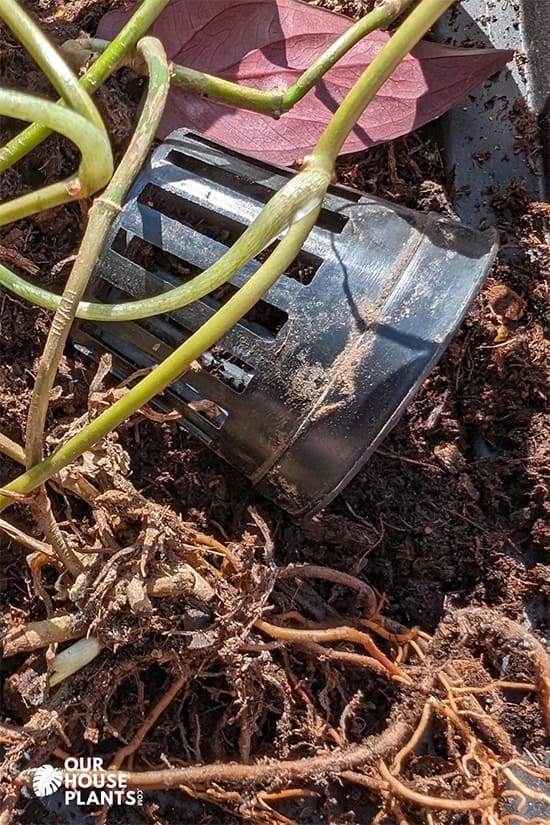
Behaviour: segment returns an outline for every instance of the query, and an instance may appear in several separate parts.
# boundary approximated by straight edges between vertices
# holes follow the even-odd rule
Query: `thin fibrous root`
[[[458,626],[463,629],[469,638],[480,639],[486,644],[487,640],[496,639],[512,648],[518,652],[526,652],[533,668],[539,702],[548,734],[550,735],[550,657],[542,645],[529,630],[518,623],[509,619],[497,611],[486,608],[466,608],[455,612],[454,617]]]
[[[398,776],[401,771],[402,763],[410,753],[412,753],[425,734],[431,721],[434,705],[436,700],[431,696],[424,705],[418,725],[409,741],[399,750],[394,759],[392,766],[392,773]]]
[[[331,661],[340,661],[344,663],[366,668],[381,673],[387,673],[386,667],[377,660],[372,657],[362,655],[357,653],[337,650],[333,648],[326,648],[321,645],[314,642],[303,643],[303,648],[310,651],[320,659],[324,658]]]
[[[464,799],[458,800],[440,797],[435,797],[415,791],[401,782],[397,777],[393,776],[383,761],[378,765],[380,774],[390,787],[393,794],[412,803],[422,807],[443,810],[453,810],[457,811],[480,810],[491,807],[495,804],[497,800],[493,798],[485,798],[477,797],[473,799]]]
[[[140,726],[137,732],[129,742],[117,751],[109,767],[109,770],[117,770],[129,756],[137,751],[149,731],[173,700],[177,694],[187,683],[189,679],[189,669],[184,674],[176,678],[168,690],[148,713],[144,721]]]
[[[481,694],[493,691],[497,689],[508,690],[513,690],[531,692],[536,691],[537,687],[536,684],[515,682],[500,680],[496,680],[486,685],[478,686],[458,686],[450,685],[452,692],[456,694]]]
[[[527,798],[531,798],[540,802],[550,807],[550,794],[545,793],[529,787],[524,783],[521,780],[515,773],[511,771],[509,767],[502,768],[502,773],[513,786],[523,795]]]

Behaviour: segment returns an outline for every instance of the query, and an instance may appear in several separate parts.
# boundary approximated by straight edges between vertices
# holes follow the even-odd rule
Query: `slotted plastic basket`
[[[312,513],[324,507],[351,479],[395,423],[445,349],[490,268],[496,249],[495,234],[478,232],[438,215],[418,213],[346,188],[330,188],[317,223],[292,266],[256,307],[201,359],[201,371],[190,371],[161,396],[159,405],[182,411],[181,425],[250,478],[260,491],[294,514]],[[98,264],[90,298],[108,302],[138,299],[169,289],[211,265],[241,233],[292,172],[256,162],[183,129],[172,134],[155,152],[138,178],[109,237]],[[211,315],[261,265],[257,259],[245,267],[232,281],[198,302],[164,316],[128,323],[80,323],[74,331],[74,341],[84,354],[96,358],[105,350],[112,352],[118,377],[157,363]]]

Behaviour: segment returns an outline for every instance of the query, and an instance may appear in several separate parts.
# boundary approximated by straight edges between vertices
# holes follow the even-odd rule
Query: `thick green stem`
[[[310,170],[301,173],[292,178],[275,194],[257,217],[228,251],[211,266],[188,282],[159,295],[145,299],[112,305],[81,302],[76,313],[77,318],[103,322],[136,320],[175,310],[205,296],[227,281],[275,238],[299,215],[306,213],[320,204],[330,182],[330,175],[323,171]],[[19,296],[47,309],[58,309],[60,297],[28,283],[0,264],[0,283]]]
[[[80,83],[61,55],[25,10],[14,0],[2,0],[0,7],[0,15],[37,63],[66,103],[101,130],[107,134],[102,120],[92,100]]]
[[[262,90],[240,84],[197,70],[176,64],[171,65],[171,83],[188,91],[232,106],[260,113],[278,115],[282,111],[284,92]],[[74,61],[77,65],[86,63],[94,53],[105,54],[113,41],[96,38],[82,38],[84,39],[66,41],[62,48]],[[144,64],[135,53],[131,52],[123,59],[123,64],[139,74],[143,74],[146,70]]]
[[[0,114],[22,120],[39,120],[50,128],[63,134],[77,145],[82,155],[80,166],[76,176],[18,197],[0,205],[0,226],[39,211],[90,195],[105,185],[112,175],[113,163],[109,140],[104,132],[81,115],[60,105],[32,95],[11,90],[0,89]]]
[[[50,394],[58,367],[78,305],[83,295],[109,229],[132,182],[139,171],[150,149],[155,132],[163,112],[169,89],[169,73],[167,59],[160,41],[153,38],[143,38],[137,45],[149,68],[149,83],[146,101],[133,137],[122,161],[102,196],[96,199],[90,211],[88,226],[49,332],[37,374],[28,416],[25,450],[27,469],[40,461],[43,456],[43,435]],[[46,536],[59,558],[70,571],[78,573],[81,564],[66,544],[49,507],[47,507]]]
[[[143,38],[137,46],[145,58],[149,69],[149,83],[146,101],[133,137],[123,159],[102,196],[96,199],[90,210],[88,226],[49,332],[38,371],[29,411],[25,449],[27,468],[42,459],[42,446],[44,425],[48,407],[48,400],[58,366],[78,305],[85,290],[109,229],[133,180],[139,171],[150,149],[158,123],[162,115],[169,88],[169,71],[165,53],[160,41],[153,38]]]
[[[79,81],[86,92],[93,93],[117,67],[125,56],[149,28],[170,0],[144,0],[107,49]],[[26,155],[49,135],[53,127],[40,121],[27,128],[14,138],[0,150],[0,173],[8,168]]]
[[[287,197],[282,199],[283,214],[277,214],[277,201],[274,197],[264,211],[227,253],[211,267],[189,282],[159,296],[116,305],[81,302],[77,312],[77,318],[102,322],[135,320],[175,310],[203,297],[229,279],[285,227],[285,210],[288,216],[293,204],[300,209],[299,192],[289,198],[290,190],[284,187],[279,194]],[[374,28],[386,25],[410,5],[411,0],[388,0],[353,26],[324,54],[315,63],[295,85],[284,94],[287,101],[300,99],[307,90],[307,83],[314,84],[330,66],[362,37]],[[0,283],[20,297],[47,309],[56,309],[59,303],[59,296],[29,283],[0,264]],[[393,37],[360,79],[353,91],[362,83],[363,92],[359,97],[362,111],[367,104],[367,86],[370,100],[402,57],[388,61],[386,56],[383,61],[386,71],[379,71],[377,64],[382,54],[396,52]],[[326,188],[325,181],[319,181],[309,188],[308,198],[316,192],[323,194]],[[311,166],[322,165],[331,175],[333,163],[322,163],[315,152],[315,162],[308,161]],[[333,119],[349,106],[350,93]],[[90,41],[101,49],[106,41]],[[424,32],[423,28],[416,36],[415,44]],[[387,67],[391,62],[393,68],[387,73]],[[301,175],[294,180],[301,181]],[[205,91],[196,87],[195,91]]]
[[[323,133],[304,166],[314,168],[333,169],[337,157],[345,141],[371,100],[404,58],[414,47],[429,29],[449,7],[455,0],[422,0],[392,36],[390,40],[374,59],[357,82],[346,96]]]
[[[268,259],[239,291],[166,359],[126,394],[48,457],[6,486],[6,490],[17,493],[29,493],[76,459],[177,379],[205,350],[214,345],[225,332],[233,326],[250,310],[293,260],[316,220],[319,210],[318,206],[291,227],[286,235]],[[6,509],[13,501],[6,496],[0,496],[0,511]]]

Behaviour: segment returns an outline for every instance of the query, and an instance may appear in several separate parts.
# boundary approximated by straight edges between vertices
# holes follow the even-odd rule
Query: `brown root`
[[[488,640],[494,639],[502,645],[509,647],[518,652],[524,651],[531,665],[535,679],[539,702],[545,723],[547,732],[550,736],[550,657],[542,645],[529,630],[518,623],[507,618],[497,611],[486,608],[468,608],[458,611],[455,615],[458,626],[471,638],[479,639],[486,644]]]
[[[314,775],[317,779],[332,776],[359,767],[374,766],[381,757],[390,754],[410,733],[410,726],[403,722],[395,722],[380,735],[369,738],[364,744],[321,756],[292,760],[267,760],[253,764],[222,763],[152,771],[125,772],[127,788],[158,789],[176,788],[183,785],[191,787],[204,787],[221,784],[231,787],[269,785],[272,791],[297,782],[308,780]],[[32,783],[32,771],[25,771],[20,776],[22,782]],[[102,772],[88,772],[88,776],[101,776]]]
[[[450,799],[439,797],[434,797],[426,794],[420,793],[406,786],[396,777],[391,773],[383,761],[380,761],[378,768],[382,778],[390,785],[391,792],[403,799],[424,808],[432,808],[444,810],[466,811],[467,810],[481,810],[493,806],[496,800],[490,798],[460,799]]]

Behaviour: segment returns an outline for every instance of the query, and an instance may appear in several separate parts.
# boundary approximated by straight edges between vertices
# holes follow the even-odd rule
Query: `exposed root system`
[[[330,802],[334,782],[365,796],[373,810],[402,822],[427,812],[435,824],[443,813],[467,814],[472,824],[505,825],[510,800],[550,802],[549,793],[531,785],[529,777],[546,780],[548,771],[519,754],[506,729],[492,711],[511,692],[536,693],[542,719],[548,724],[550,657],[527,629],[486,607],[451,611],[432,636],[416,628],[408,628],[382,615],[383,601],[363,579],[322,565],[275,566],[270,530],[257,513],[251,513],[252,530],[231,546],[198,531],[168,508],[156,505],[137,492],[126,475],[127,457],[112,438],[71,470],[71,489],[83,489],[92,514],[85,532],[64,535],[83,572],[47,585],[41,578],[55,560],[46,544],[30,554],[33,580],[48,609],[49,617],[11,628],[3,640],[5,657],[26,656],[6,684],[10,707],[25,709],[26,724],[0,731],[6,751],[1,773],[5,791],[2,814],[6,823],[22,803],[21,793],[40,764],[58,764],[103,741],[104,770],[124,772],[128,789],[165,790],[216,805],[237,818],[256,823],[292,822],[304,809],[322,811]],[[46,682],[53,646],[89,635],[98,639],[99,657],[52,692]],[[511,649],[520,658],[527,681],[506,681],[491,675]],[[356,594],[348,615],[341,615],[325,598],[335,586]],[[385,714],[373,714],[368,696],[381,692],[386,696]],[[34,544],[18,529],[9,535],[27,549]],[[140,715],[127,711],[131,695]],[[441,658],[442,638],[450,652]],[[280,585],[292,581],[292,593]],[[473,672],[479,684],[468,683]]]
[[[550,661],[545,642],[549,599],[548,390],[548,206],[536,202],[518,183],[492,200],[504,252],[464,324],[401,423],[351,485],[324,513],[299,525],[254,494],[247,482],[184,434],[172,418],[147,409],[57,477],[50,487],[53,512],[74,564],[68,573],[44,538],[44,499],[19,496],[0,526],[0,548],[4,550],[2,635],[4,663],[0,733],[0,825],[239,825],[550,825]],[[432,126],[394,142],[339,161],[339,181],[413,208],[453,214],[453,183]],[[0,487],[16,475],[36,366],[50,321],[47,313],[0,294]],[[63,206],[0,231],[0,261],[60,292],[82,235],[86,205]],[[77,811],[37,799],[30,789],[35,771],[44,764],[65,771],[65,759],[101,756],[104,770],[126,777],[128,788],[144,791],[142,807],[90,805]],[[96,374],[68,349],[51,396],[47,450],[51,450],[127,389],[102,387],[103,369]],[[101,13],[124,4],[116,0],[30,0],[25,4],[56,42],[94,32]],[[74,167],[74,148],[54,136],[0,178],[0,199],[54,181]],[[97,93],[117,156],[129,140],[143,84],[122,69]],[[45,79],[12,36],[2,28],[0,67],[5,85],[52,94]],[[97,654],[86,666],[51,687],[54,657],[89,636]],[[373,7],[375,0],[311,0],[355,17]],[[11,135],[19,124],[2,122]]]

